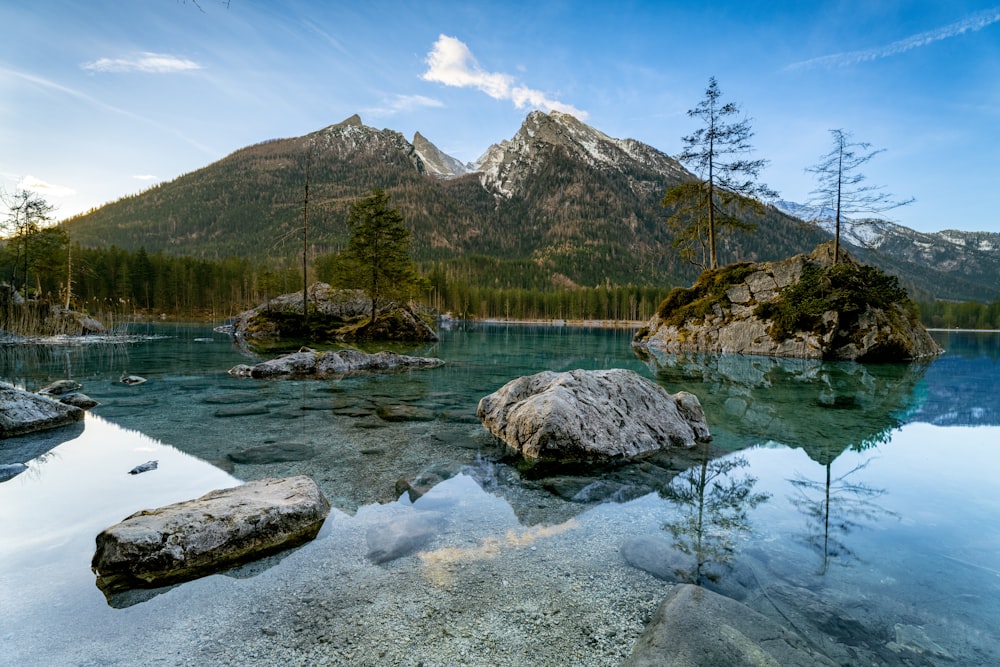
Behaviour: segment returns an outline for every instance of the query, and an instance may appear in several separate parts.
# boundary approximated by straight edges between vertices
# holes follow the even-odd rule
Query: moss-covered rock
[[[636,335],[633,344],[639,348],[651,348],[671,352],[698,352],[752,354],[771,356],[870,361],[897,361],[935,355],[942,351],[920,324],[916,308],[895,277],[857,262],[842,252],[840,263],[833,264],[831,243],[821,245],[809,255],[799,255],[783,261],[757,264],[743,263],[704,272],[691,288],[675,288],[659,307],[655,318]]]
[[[434,327],[434,318],[416,311],[414,307],[395,302],[385,301],[377,304],[375,323],[371,322],[371,302],[363,290],[335,289],[324,283],[314,283],[308,290],[309,318],[303,318],[303,301],[301,292],[282,295],[239,315],[233,325],[233,333],[258,350],[294,349],[305,344],[367,340],[425,342],[436,341],[438,337]]]

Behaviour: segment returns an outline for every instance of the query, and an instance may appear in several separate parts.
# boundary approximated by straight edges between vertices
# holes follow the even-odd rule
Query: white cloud
[[[76,190],[68,187],[51,184],[35,177],[31,175],[26,175],[20,181],[17,186],[19,189],[53,197],[62,197],[71,196],[77,194]]]
[[[103,58],[81,65],[82,69],[98,72],[116,72],[167,73],[202,69],[201,65],[189,59],[166,54],[160,54],[149,52],[145,52],[128,58]]]
[[[518,84],[512,75],[488,71],[482,68],[466,44],[454,37],[441,34],[426,58],[428,69],[421,76],[424,80],[441,83],[448,86],[475,88],[498,100],[509,99],[519,109],[529,106],[547,111],[555,110],[571,114],[582,120],[586,120],[588,114],[567,104],[549,98],[542,92]]]
[[[155,175],[147,174],[137,174],[132,176],[132,178],[137,180],[144,181],[151,181],[156,179]]]
[[[989,10],[978,12],[954,23],[929,31],[917,34],[880,47],[833,54],[787,65],[786,70],[793,70],[820,67],[846,66],[868,61],[889,57],[945,39],[980,30],[1000,20],[1000,6]]]

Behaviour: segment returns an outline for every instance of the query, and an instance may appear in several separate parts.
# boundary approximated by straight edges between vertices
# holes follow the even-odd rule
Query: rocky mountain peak
[[[529,114],[514,137],[491,146],[475,165],[484,186],[494,190],[498,196],[509,198],[519,193],[526,178],[536,171],[540,161],[554,151],[563,151],[571,158],[582,161],[591,168],[628,173],[638,164],[667,180],[674,180],[691,176],[677,162],[664,153],[632,139],[616,139],[584,123],[572,115],[556,111],[546,113],[536,110]]]
[[[466,174],[470,171],[469,167],[458,160],[442,151],[418,132],[414,136],[412,144],[425,172],[440,178],[452,178]]]
[[[342,121],[330,127],[332,128],[351,127],[362,127],[363,123],[361,118],[359,114],[355,114]]]

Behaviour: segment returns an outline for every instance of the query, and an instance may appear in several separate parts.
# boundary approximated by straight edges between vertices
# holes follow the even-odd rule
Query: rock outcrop
[[[11,385],[0,383],[0,439],[13,437],[63,426],[82,420],[84,416],[84,410],[74,406],[64,404],[45,396],[40,396],[17,388]]]
[[[623,667],[650,667],[664,665],[675,665],[687,667],[716,667],[720,665],[741,665],[767,667],[832,667],[837,664],[818,651],[798,635],[739,602],[692,584],[682,584],[675,587],[663,601],[634,646],[631,656],[623,663]]]
[[[703,273],[692,289],[678,288],[671,293],[647,326],[635,334],[634,347],[657,349],[669,353],[727,353],[834,360],[899,361],[937,355],[942,351],[919,321],[912,303],[893,277],[859,264],[841,251],[840,262],[834,267],[831,243],[820,246],[809,255],[799,255],[780,262],[737,264]]]
[[[612,369],[593,371],[577,370],[563,373],[547,371],[513,380],[479,401],[477,415],[486,428],[528,459],[547,461],[579,461],[636,458],[670,447],[690,447],[711,437],[697,396],[684,391],[672,396],[661,387],[629,370]]]
[[[109,596],[123,590],[161,586],[188,580],[235,566],[297,545],[315,538],[329,512],[331,506],[310,477],[298,476],[280,479],[261,479],[233,488],[212,491],[197,499],[178,503],[152,510],[143,510],[104,530],[97,536],[92,568],[97,575],[98,586]]]
[[[361,289],[336,289],[325,283],[314,283],[307,291],[310,313],[310,332],[302,331],[303,300],[301,292],[284,294],[239,315],[232,324],[231,334],[251,344],[267,344],[282,340],[320,339],[334,341],[373,340],[438,341],[438,335],[431,326],[408,306],[388,300],[377,304],[375,324],[371,323],[371,301]]]
[[[299,378],[306,377],[322,378],[358,372],[373,371],[402,370],[420,368],[432,368],[444,364],[443,360],[437,358],[408,356],[386,351],[370,354],[354,350],[345,350],[321,352],[305,347],[296,352],[284,355],[252,366],[243,364],[236,366],[229,370],[229,374],[239,377],[268,378],[289,377]]]

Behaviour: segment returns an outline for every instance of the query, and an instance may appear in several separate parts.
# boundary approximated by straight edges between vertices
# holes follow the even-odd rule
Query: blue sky
[[[919,230],[963,229],[1000,232],[1000,218],[994,200],[1000,188],[1000,5],[960,0],[925,2],[836,1],[826,2],[601,2],[571,1],[438,2],[229,0],[37,0],[0,5],[0,187],[33,189],[49,198],[60,219],[198,169],[244,146],[270,139],[303,135],[359,113],[366,125],[399,130],[410,140],[416,130],[463,162],[477,159],[489,145],[511,137],[532,109],[568,111],[612,137],[632,137],[674,155],[697,124],[685,113],[701,100],[710,76],[716,76],[725,101],[737,102],[752,120],[756,156],[771,161],[762,178],[786,200],[806,201],[815,183],[805,170],[830,149],[829,129],[840,128],[884,151],[863,169],[870,183],[916,203],[891,213],[894,220]]]

